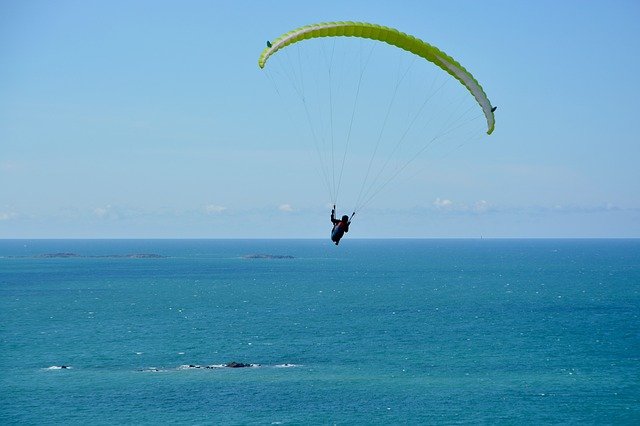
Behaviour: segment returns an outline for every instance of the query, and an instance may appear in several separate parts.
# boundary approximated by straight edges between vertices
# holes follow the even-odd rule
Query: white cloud
[[[434,206],[439,209],[450,209],[453,207],[453,203],[450,199],[445,199],[437,198],[433,203]]]
[[[98,207],[100,208],[95,208],[93,212],[94,214],[95,215],[101,218],[106,216],[108,212],[108,208]]]
[[[283,204],[279,206],[278,209],[279,210],[283,212],[293,212],[293,209],[291,205],[289,204]]]
[[[475,203],[473,210],[478,213],[483,213],[488,211],[490,207],[490,204],[485,200],[480,200]]]
[[[473,203],[463,203],[455,202],[449,199],[437,198],[432,203],[436,209],[451,212],[456,212],[461,213],[465,212],[476,213],[485,213],[489,211],[492,206],[488,201],[484,200],[479,200]]]
[[[93,210],[93,214],[97,217],[101,219],[112,218],[114,218],[118,216],[113,207],[109,204],[103,207],[98,207]]]
[[[17,216],[15,213],[7,212],[0,212],[0,221],[3,221],[12,219]]]
[[[227,207],[211,204],[205,206],[205,209],[206,213],[211,214],[221,213],[228,209],[227,208]]]

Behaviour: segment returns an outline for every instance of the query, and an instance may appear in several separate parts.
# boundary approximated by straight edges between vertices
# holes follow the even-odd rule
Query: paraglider
[[[331,240],[337,245],[349,228],[353,214],[365,206],[410,164],[437,141],[450,139],[458,146],[464,142],[451,134],[476,118],[469,116],[469,110],[480,108],[486,124],[486,134],[492,134],[495,127],[495,110],[482,87],[472,74],[453,58],[438,48],[416,37],[386,26],[363,22],[340,21],[319,23],[300,27],[268,41],[258,60],[259,67],[264,69],[277,52],[287,51],[300,43],[309,46],[325,38],[329,44],[314,53],[301,47],[291,55],[285,54],[281,71],[275,73],[289,82],[293,88],[292,93],[301,103],[299,110],[307,119],[324,179],[334,206],[331,217],[333,226]],[[351,218],[345,215],[339,221],[335,216],[335,207],[345,171],[354,172],[346,166],[348,152],[357,143],[371,146],[372,153],[369,162],[360,160],[357,167],[363,170],[364,179],[357,197]],[[378,67],[371,71],[378,80],[371,84],[375,92],[369,99],[364,96],[364,75],[371,58],[379,54],[384,62],[387,57],[387,51],[376,46],[390,46],[398,49],[404,68],[398,67],[397,78],[387,93],[378,88],[392,79],[378,77]],[[428,92],[419,100],[421,87],[409,87],[404,89],[413,99],[401,99],[399,87],[427,79],[420,75],[413,80],[406,76],[415,68],[421,71],[429,67],[425,65],[434,65],[447,73],[445,82],[433,81]],[[437,96],[445,97],[442,89],[449,81],[457,82],[454,88],[457,96],[466,89],[463,101],[475,101],[475,108],[465,107],[448,115],[442,111],[441,105],[435,105]],[[354,54],[350,52],[340,55],[334,52],[348,39],[371,43],[370,49]],[[317,74],[324,68],[327,74],[325,83],[320,83]],[[342,80],[345,75],[354,78],[351,87]],[[436,129],[428,136],[418,132],[425,128]],[[413,102],[415,111],[407,113],[403,108]],[[383,152],[384,140],[393,140],[388,146],[388,153]],[[374,117],[371,110],[376,104],[381,112]],[[469,132],[460,139],[477,137],[475,133]],[[456,108],[458,100],[451,97],[452,109]],[[399,109],[398,118],[391,115],[393,108]],[[355,133],[357,120],[362,128],[360,133]],[[283,88],[278,86],[275,91],[282,97]],[[404,148],[414,142],[411,152]],[[319,106],[312,105],[314,94]],[[354,62],[346,65],[341,63],[350,59]],[[277,79],[267,74],[275,85]],[[395,131],[390,127],[401,122]],[[367,111],[360,116],[357,114],[360,110]],[[381,127],[379,131],[371,130],[377,126]],[[351,184],[359,179],[350,179]]]
[[[355,211],[350,217],[344,214],[340,220],[336,219],[335,212],[336,207],[334,204],[331,214],[331,221],[333,225],[331,233],[331,239],[335,244],[337,246],[344,235],[346,233],[349,231],[349,227],[352,219],[355,214]]]

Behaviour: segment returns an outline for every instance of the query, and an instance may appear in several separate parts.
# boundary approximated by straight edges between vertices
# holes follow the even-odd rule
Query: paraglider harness
[[[341,220],[335,219],[335,211],[336,207],[334,204],[331,214],[331,221],[334,226],[333,227],[331,233],[331,239],[337,246],[340,240],[344,235],[345,233],[349,231],[349,226],[351,221],[355,214],[355,212],[352,213],[351,217],[344,215]]]

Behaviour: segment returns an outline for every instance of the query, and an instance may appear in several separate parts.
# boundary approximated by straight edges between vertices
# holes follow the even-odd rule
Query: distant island
[[[66,252],[59,252],[55,253],[47,253],[33,256],[36,258],[117,258],[140,259],[153,259],[166,258],[167,256],[156,254],[143,253],[123,254],[97,255],[81,255],[76,253]]]
[[[264,254],[249,254],[242,257],[245,259],[294,259],[295,257],[290,255],[286,255]]]
[[[74,253],[61,252],[59,253],[47,253],[33,256],[39,258],[68,258],[83,257],[79,255]]]

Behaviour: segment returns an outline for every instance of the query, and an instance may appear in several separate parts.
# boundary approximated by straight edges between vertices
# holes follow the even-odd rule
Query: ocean
[[[0,240],[0,424],[107,424],[192,424],[215,425],[386,424],[640,424],[640,240],[361,240],[345,238],[338,247],[325,240]],[[241,368],[226,367],[231,361],[249,366]]]

